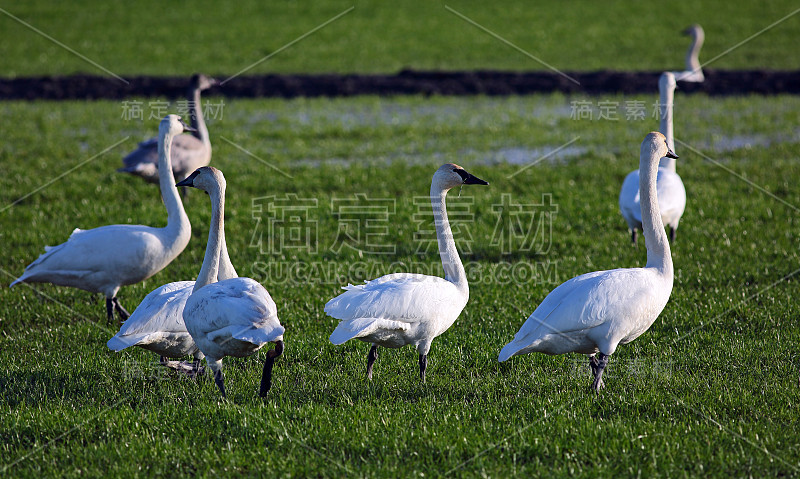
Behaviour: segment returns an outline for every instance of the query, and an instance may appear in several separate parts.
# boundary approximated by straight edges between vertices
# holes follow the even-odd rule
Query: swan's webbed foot
[[[423,383],[425,383],[425,371],[427,367],[427,354],[420,354],[419,359],[419,364],[420,378]]]
[[[373,368],[374,364],[378,357],[377,345],[373,344],[367,356],[368,361],[367,366],[367,379],[372,379]]]
[[[276,341],[275,348],[267,352],[267,358],[265,359],[259,393],[259,397],[265,397],[271,388],[272,384],[271,380],[272,376],[272,371],[275,359],[284,353],[284,341]]]
[[[188,377],[193,379],[204,372],[202,367],[200,361],[195,358],[192,362],[171,360],[164,356],[160,356],[160,364],[179,373],[184,374]]]
[[[602,377],[604,370],[608,364],[609,356],[598,351],[597,355],[590,358],[590,364],[594,376],[594,380],[592,386],[593,390],[597,393],[599,393],[600,389],[604,387]]]

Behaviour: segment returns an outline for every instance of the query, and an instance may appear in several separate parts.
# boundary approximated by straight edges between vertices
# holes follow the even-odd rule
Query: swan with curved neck
[[[673,266],[669,244],[661,219],[656,192],[656,179],[659,159],[665,156],[678,158],[669,148],[665,136],[658,132],[650,132],[642,142],[640,157],[640,184],[642,217],[647,251],[646,267],[619,269],[589,273],[571,279],[555,288],[540,304],[523,325],[513,340],[502,349],[499,356],[501,362],[517,355],[533,352],[556,354],[575,352],[590,355],[590,363],[594,376],[593,387],[597,392],[603,386],[602,375],[609,358],[620,344],[627,344],[649,329],[668,302],[673,285]]]
[[[163,285],[149,293],[137,307],[130,317],[123,325],[118,333],[107,342],[108,347],[117,352],[132,346],[137,346],[155,353],[159,355],[161,364],[194,377],[201,373],[200,362],[204,356],[197,346],[186,328],[183,316],[183,311],[187,301],[194,289],[195,281],[178,281]],[[239,277],[229,258],[224,234],[221,239],[219,267],[216,281]],[[181,358],[190,355],[194,357],[192,364],[181,362],[171,361],[167,358]]]
[[[445,277],[398,273],[386,275],[361,285],[344,287],[346,292],[330,300],[325,306],[325,313],[341,321],[329,338],[336,346],[354,338],[371,344],[367,365],[367,377],[371,379],[373,366],[378,356],[378,347],[398,348],[409,344],[415,346],[419,355],[419,367],[420,379],[424,382],[428,355],[433,339],[447,330],[459,316],[469,299],[469,288],[464,268],[459,256],[447,216],[445,199],[448,191],[452,188],[467,184],[488,185],[488,183],[468,173],[460,165],[446,164],[440,167],[433,176],[430,191],[430,196],[437,235],[439,250]]]
[[[675,160],[664,156],[660,161],[657,179],[657,194],[662,221],[670,229],[670,239],[674,241],[678,227],[686,206],[686,193],[681,177],[677,174]],[[619,200],[620,211],[627,222],[632,242],[635,246],[637,239],[637,230],[642,229],[642,220],[639,189],[639,169],[629,173],[625,179],[620,191]],[[674,75],[669,72],[664,72],[659,79],[660,105],[660,132],[665,135],[669,147],[674,153],[673,116],[673,104],[676,81]]]
[[[138,283],[152,276],[165,267],[184,250],[191,236],[191,227],[174,183],[170,161],[172,140],[183,132],[192,130],[176,115],[169,115],[160,122],[158,144],[160,172],[159,179],[162,198],[167,210],[168,218],[166,227],[160,228],[138,225],[110,225],[88,230],[75,229],[66,243],[51,247],[45,247],[46,252],[27,267],[23,275],[13,282],[11,287],[20,282],[40,282],[73,287],[92,292],[104,293],[106,300],[107,315],[111,320],[115,309],[123,321],[130,315],[120,304],[116,295],[121,286]]]
[[[180,181],[198,168],[209,164],[211,158],[212,150],[208,131],[203,114],[201,100],[201,92],[208,89],[217,84],[216,80],[201,74],[196,74],[191,78],[187,93],[187,103],[190,109],[190,123],[194,131],[192,136],[186,135],[177,137],[173,140],[171,157],[173,174],[176,180]],[[116,171],[128,173],[141,177],[150,183],[158,183],[158,161],[157,138],[152,138],[139,144],[138,148],[124,157],[123,162],[124,166]]]
[[[212,167],[201,167],[177,185],[198,188],[208,193],[212,206],[212,216],[203,264],[182,313],[184,322],[188,331],[214,374],[214,379],[223,396],[226,396],[221,360],[226,356],[243,357],[252,355],[269,342],[275,343],[275,348],[267,352],[264,366],[259,394],[265,397],[271,386],[272,371],[275,359],[284,351],[283,335],[285,330],[278,320],[276,305],[265,288],[253,279],[236,277],[225,279],[227,251],[225,247],[224,220],[224,207],[226,183],[222,172]]]
[[[704,42],[704,29],[698,24],[693,24],[682,32],[684,35],[688,35],[692,37],[692,42],[687,52],[685,60],[685,71],[672,72],[678,81],[691,82],[704,82],[704,76],[699,59],[699,54]]]

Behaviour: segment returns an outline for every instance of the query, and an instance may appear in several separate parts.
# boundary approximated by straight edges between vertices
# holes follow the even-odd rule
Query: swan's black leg
[[[636,245],[637,243],[637,230],[635,227],[632,231],[631,236],[631,240],[633,245]]]
[[[121,321],[125,321],[126,320],[130,317],[130,313],[120,304],[118,298],[114,297],[112,300],[115,308],[121,319]]]
[[[272,384],[271,382],[273,365],[276,358],[282,354],[284,350],[284,345],[283,341],[277,341],[275,348],[267,352],[267,358],[265,359],[259,393],[259,397],[265,397],[270,389]]]
[[[215,383],[219,389],[223,397],[223,398],[227,398],[226,392],[224,384],[224,378],[223,373],[221,368],[214,372],[214,379]]]
[[[422,382],[424,383],[425,381],[425,372],[427,365],[427,355],[425,354],[420,354],[419,359],[419,363],[420,377]]]
[[[593,355],[589,357],[589,364],[592,372],[593,378],[597,376],[597,372],[598,362],[597,358]]]
[[[113,314],[114,306],[111,298],[106,298],[106,304],[107,316],[108,320],[113,322],[114,317]]]
[[[592,367],[594,374],[594,379],[592,387],[598,394],[600,390],[604,385],[602,378],[603,373],[608,363],[609,355],[606,355],[599,351],[596,356],[592,358],[593,362],[597,362]]]
[[[669,238],[670,236],[670,242],[674,242],[675,241],[676,233],[676,228],[670,226],[670,233]]]
[[[367,357],[368,361],[367,366],[367,378],[371,380],[372,378],[373,366],[378,357],[377,345],[373,344],[369,352]]]

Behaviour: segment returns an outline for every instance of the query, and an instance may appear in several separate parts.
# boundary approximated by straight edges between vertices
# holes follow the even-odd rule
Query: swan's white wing
[[[550,337],[548,344],[539,345],[537,350],[556,354],[569,351],[580,351],[584,346],[582,341],[586,332],[614,320],[619,330],[608,333],[619,340],[638,327],[639,318],[646,317],[655,309],[663,308],[660,293],[656,299],[654,292],[662,293],[655,286],[655,273],[644,268],[632,268],[594,272],[582,275],[565,282],[550,293],[522,326],[512,342],[504,347],[500,355],[500,361],[504,361],[516,354],[523,352],[543,338]]]
[[[131,284],[145,279],[159,270],[164,265],[156,265],[152,262],[163,261],[163,254],[156,254],[163,250],[163,240],[158,229],[140,225],[111,225],[87,230],[75,230],[66,242],[56,246],[46,248],[46,252],[29,265],[22,276],[13,282],[11,286],[23,281],[40,282],[49,282],[60,285],[77,287],[90,291],[107,292],[103,289],[114,285]]]
[[[397,273],[384,276],[357,286],[347,285],[346,292],[329,301],[325,306],[325,312],[341,321],[329,338],[333,344],[341,344],[352,338],[369,336],[378,332],[405,331],[411,329],[413,325],[423,322],[429,322],[434,335],[444,330],[457,318],[466,303],[466,299],[453,284],[443,278],[416,274]]]
[[[660,211],[664,225],[675,225],[680,219],[685,209],[686,201],[686,194],[684,186],[678,174],[667,169],[659,167],[657,177],[657,193]],[[626,176],[619,196],[620,211],[631,229],[635,228],[641,228],[641,209],[639,191],[639,171],[635,170]]]
[[[189,335],[185,326],[182,315],[185,304],[192,292],[194,281],[180,281],[166,284],[150,292],[143,300],[115,336],[110,339],[107,344],[110,349],[118,351],[152,339],[156,339],[171,335],[182,334]]]
[[[215,343],[222,343],[231,338],[249,342],[259,346],[281,338],[285,331],[278,319],[276,305],[264,287],[253,279],[247,278],[233,278],[204,286],[191,295],[187,302],[183,315],[187,326],[195,339],[199,335]]]
[[[628,225],[629,229],[641,228],[641,210],[639,196],[639,170],[634,170],[627,175],[623,182],[619,198],[620,211]]]
[[[384,276],[361,285],[349,285],[344,293],[332,299],[326,304],[324,309],[327,314],[339,320],[350,320],[362,318],[381,318],[386,320],[411,323],[421,320],[451,315],[455,308],[460,312],[466,302],[456,287],[448,281],[439,277],[416,274],[397,273]]]
[[[659,168],[657,179],[657,192],[660,212],[664,224],[676,226],[683,214],[686,204],[686,191],[680,176],[675,172],[663,168]]]

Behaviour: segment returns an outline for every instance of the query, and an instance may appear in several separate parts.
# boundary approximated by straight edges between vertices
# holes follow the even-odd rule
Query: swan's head
[[[702,27],[698,24],[693,24],[682,31],[682,34],[692,36],[692,38],[699,40],[704,40],[704,31]]]
[[[488,185],[489,183],[470,174],[460,166],[452,163],[442,165],[433,176],[433,184],[436,184],[441,189],[445,190],[466,184],[484,185]]]
[[[183,180],[176,184],[176,186],[185,186],[197,188],[208,193],[217,189],[224,190],[226,183],[224,176],[221,171],[213,167],[207,166],[196,169],[191,175],[190,175]]]
[[[671,72],[665,72],[660,75],[659,81],[659,90],[663,91],[669,89],[674,91],[677,85],[675,75]]]
[[[191,79],[189,86],[190,90],[206,90],[218,84],[218,81],[213,78],[207,76],[202,74],[194,74]]]
[[[168,133],[174,136],[182,133],[185,131],[196,131],[195,129],[185,124],[182,120],[180,116],[173,114],[169,114],[160,122],[159,129],[160,136]]]
[[[664,135],[659,132],[650,132],[645,138],[641,146],[641,158],[655,158],[657,162],[662,157],[677,159],[678,157],[670,148]]]

